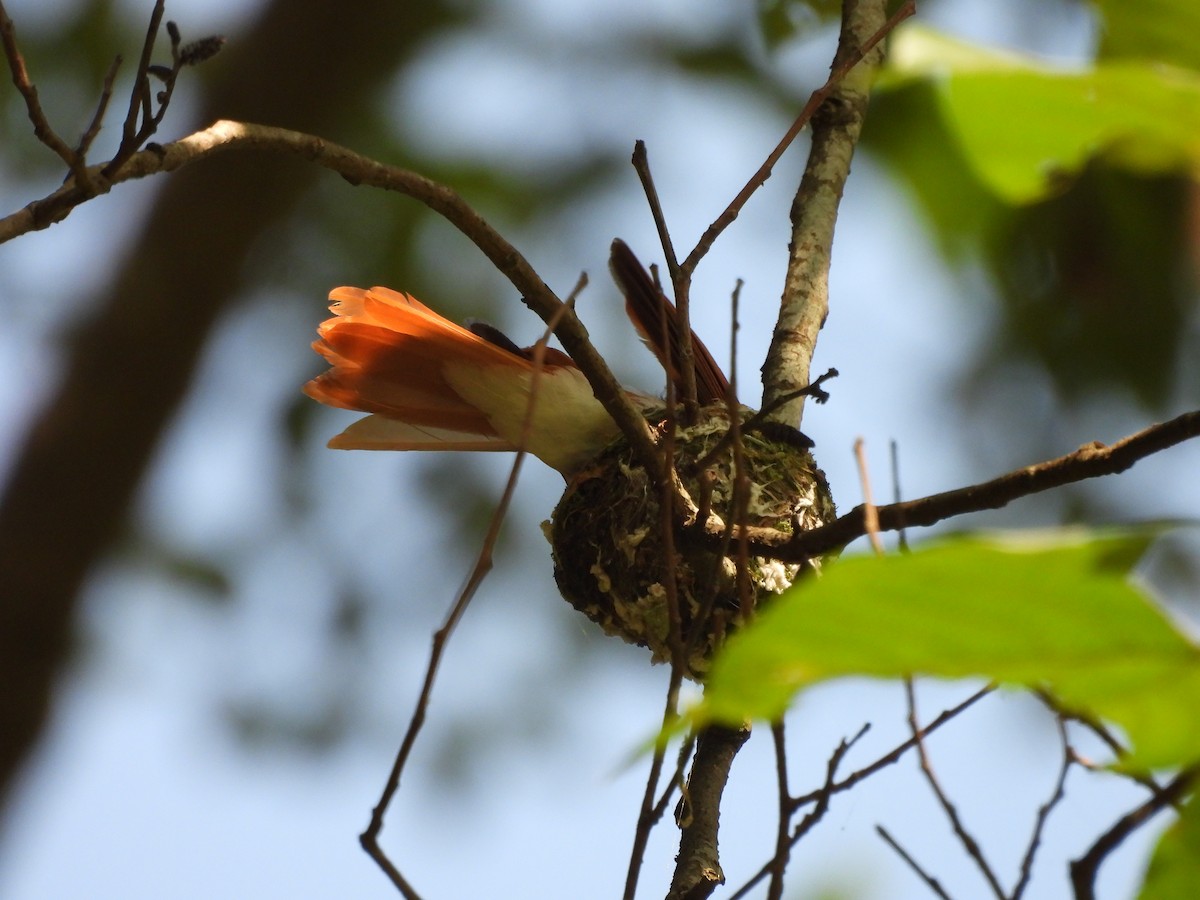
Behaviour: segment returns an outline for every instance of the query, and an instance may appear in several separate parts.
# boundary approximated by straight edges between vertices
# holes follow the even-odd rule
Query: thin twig
[[[0,2],[0,38],[10,70],[13,83],[25,101],[27,115],[33,127],[35,138],[58,155],[69,168],[80,185],[87,184],[87,174],[82,155],[78,154],[58,135],[50,124],[40,103],[37,90],[28,73],[26,63],[17,43],[15,27],[2,2]]]
[[[659,236],[664,253],[679,320],[678,357],[675,361],[682,378],[681,389],[686,421],[691,425],[695,421],[697,406],[697,391],[690,317],[690,274],[681,270],[650,169],[645,141],[637,140],[632,157],[632,163],[643,186]]]
[[[947,709],[920,730],[920,734],[912,736],[887,753],[833,785],[830,789],[830,793],[839,793],[850,789],[866,778],[895,763],[909,750],[916,746],[918,740],[927,737],[955,718],[995,689],[993,684],[980,689],[955,706]],[[793,799],[793,805],[797,808],[820,800],[824,790],[823,788]]]
[[[1065,784],[1071,768],[1076,759],[1068,737],[1065,717],[1058,714],[1056,718],[1061,748],[1061,765],[1051,795],[1039,808],[1036,817],[1033,831],[1022,859],[1018,881],[1009,896],[1009,900],[1020,900],[1031,879],[1034,860],[1040,845],[1046,823],[1052,811],[1065,798]]]
[[[817,792],[820,796],[816,805],[789,834],[787,830],[791,814],[796,810],[795,801],[789,798],[785,800],[781,812],[784,817],[780,827],[785,843],[781,848],[777,839],[776,854],[731,896],[729,900],[738,900],[743,897],[766,876],[771,875],[770,891],[774,892],[777,876],[779,881],[779,890],[782,890],[782,879],[790,850],[823,818],[828,811],[832,797],[836,791],[835,777],[846,754],[870,729],[869,723],[864,725],[853,737],[841,740],[827,761],[825,781],[821,789]]]
[[[522,446],[518,448],[504,491],[491,519],[475,564],[442,626],[433,635],[430,655],[417,703],[379,800],[372,811],[368,826],[360,836],[360,845],[380,867],[407,900],[420,900],[420,896],[390,860],[378,843],[387,810],[400,784],[402,773],[424,723],[434,684],[447,643],[485,577],[492,569],[494,548],[513,496],[526,453],[524,445],[531,428],[538,398],[546,344],[553,329],[553,321],[533,348],[530,390],[522,428]],[[582,276],[575,291],[581,290],[586,283],[586,276]],[[563,304],[562,310],[569,310],[569,304]]]
[[[739,327],[739,311],[740,293],[744,282],[738,278],[731,296],[731,313],[730,368],[726,406],[732,450],[732,490],[729,520],[731,525],[738,526],[736,545],[736,563],[735,568],[740,611],[744,620],[748,621],[753,617],[757,593],[751,589],[748,544],[741,526],[747,524],[750,500],[750,480],[746,469],[745,450],[742,438],[743,431],[737,394],[737,339]]]
[[[775,758],[778,805],[778,819],[776,833],[775,852],[770,863],[770,882],[768,886],[767,900],[781,900],[783,895],[784,877],[792,845],[789,840],[789,829],[791,817],[791,800],[788,779],[785,726],[781,720],[772,724],[771,728]]]
[[[651,830],[660,819],[669,795],[666,790],[659,803],[653,802],[666,750],[665,743],[659,742],[655,747],[638,816],[622,900],[634,900],[645,850]],[[679,668],[672,666],[663,716],[663,731],[673,724],[678,714],[678,695],[683,675]],[[680,772],[683,765],[681,747]]]
[[[936,878],[924,870],[917,862],[882,825],[877,825],[876,830],[879,835],[926,884],[937,896],[947,900],[951,900],[950,896],[942,887]]]
[[[1059,700],[1047,691],[1038,690],[1033,693],[1047,708],[1064,721],[1077,723],[1091,732],[1104,743],[1118,760],[1129,757],[1129,751],[1104,723],[1085,711],[1065,708]],[[1152,775],[1132,770],[1107,770],[1111,772],[1117,771],[1126,778],[1142,786],[1156,797],[1163,789]],[[1093,770],[1097,768],[1095,764],[1073,751],[1073,760],[1086,769]]]
[[[842,759],[849,750],[870,728],[866,723],[850,741],[843,740],[835,750],[827,765],[825,781],[821,787],[809,793],[792,799],[789,805],[792,812],[810,804],[817,804],[794,829],[789,841],[793,846],[818,823],[828,809],[834,795],[851,789],[866,778],[899,761],[908,750],[917,745],[918,736],[911,737],[879,758],[839,781],[833,780]],[[990,685],[973,694],[957,705],[947,709],[920,730],[920,737],[928,736],[956,717],[995,689]],[[728,900],[739,900],[772,871],[773,857]]]
[[[992,891],[999,900],[1005,900],[1005,893],[976,839],[967,830],[961,819],[955,806],[944,792],[934,771],[925,746],[924,740],[918,720],[913,679],[910,677],[905,679],[905,687],[908,710],[908,720],[911,732],[916,741],[916,746],[920,768],[964,849],[979,869]]]
[[[684,774],[695,747],[695,734],[691,732],[681,744],[676,759],[676,766],[672,776],[668,781],[653,808],[653,822],[657,822],[665,812],[676,790],[680,789],[684,782]]]
[[[660,335],[667,372],[665,400],[665,424],[660,442],[661,452],[660,470],[666,477],[658,478],[656,483],[659,491],[659,526],[662,554],[663,585],[668,616],[667,641],[670,652],[672,669],[684,674],[690,673],[690,659],[684,637],[678,587],[679,557],[676,548],[675,526],[677,511],[675,485],[675,453],[677,422],[677,386],[670,374],[676,368],[676,361],[671,358],[673,344],[670,333],[671,327],[670,318],[664,315],[660,319],[661,331]]]
[[[135,71],[130,100],[122,128],[122,138],[116,154],[104,167],[103,173],[107,179],[112,179],[126,162],[138,151],[144,141],[139,140],[138,127],[139,114],[144,121],[150,118],[150,88],[148,74],[154,47],[165,10],[165,0],[156,0],[151,14],[137,67]]]
[[[107,108],[112,96],[116,76],[123,61],[121,56],[117,55],[107,71],[102,83],[102,90],[90,123],[80,137],[75,152],[81,162],[85,159],[88,151],[100,131]]]
[[[842,62],[834,68],[826,82],[811,94],[808,101],[792,125],[756,172],[720,215],[706,230],[695,247],[681,265],[682,269],[690,277],[701,259],[706,255],[717,238],[737,217],[747,201],[769,178],[775,165],[822,104],[852,68],[901,22],[915,13],[915,2],[907,0],[888,21],[888,22],[859,47],[852,50]]]
[[[865,450],[865,443],[863,437],[859,437],[854,441],[853,448],[863,497],[864,517],[864,525],[874,553],[878,556],[884,556],[884,548],[879,535],[879,526],[878,517],[873,499]]]
[[[676,284],[680,268],[675,250],[649,166],[647,149],[644,141],[636,140],[631,161],[643,186],[659,236],[667,266],[668,274],[673,285]]]

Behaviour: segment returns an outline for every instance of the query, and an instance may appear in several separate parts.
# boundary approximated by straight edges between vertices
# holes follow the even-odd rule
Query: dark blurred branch
[[[1125,815],[1096,841],[1082,857],[1071,862],[1069,869],[1075,900],[1095,900],[1095,881],[1100,867],[1109,854],[1122,844],[1132,833],[1143,826],[1159,812],[1179,802],[1188,795],[1200,771],[1200,767],[1193,766],[1183,770],[1173,779],[1165,785],[1162,791]]]
[[[96,285],[97,293],[65,345],[62,377],[17,450],[0,501],[0,571],[5,575],[0,613],[0,790],[5,789],[42,730],[60,671],[69,656],[78,594],[90,569],[124,531],[127,510],[162,433],[186,391],[213,326],[254,265],[262,234],[287,216],[316,170],[278,158],[263,161],[244,154],[166,179],[110,283]],[[398,63],[451,14],[440,3],[398,4],[385,0],[354,0],[334,5],[312,0],[271,0],[214,67],[200,114],[210,120],[222,115],[269,117],[306,130],[335,131],[360,115],[375,87],[392,77]],[[71,184],[0,221],[0,242],[63,220],[83,198]],[[163,170],[163,155],[150,148],[135,154],[115,177],[118,182]],[[180,58],[198,59],[211,47],[180,45]],[[100,184],[100,167],[88,167],[86,176]],[[314,59],[337,59],[337,66],[314,65]]]

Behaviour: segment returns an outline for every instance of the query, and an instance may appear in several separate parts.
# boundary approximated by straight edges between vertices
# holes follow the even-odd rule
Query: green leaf
[[[1125,0],[1094,0],[1103,18],[1100,51],[1101,58],[1135,58],[1165,62],[1200,70],[1200,5],[1193,0],[1140,0],[1136,4]]]
[[[1147,61],[1108,62],[1083,71],[1066,71],[1014,54],[988,50],[913,25],[896,32],[878,89],[886,91],[921,83],[933,89],[942,118],[975,175],[997,196],[1011,204],[1027,204],[1060,192],[1089,161],[1098,157],[1142,175],[1196,171],[1200,162],[1200,72]]]
[[[1194,799],[1184,809],[1180,818],[1162,836],[1151,860],[1139,898],[1143,900],[1194,900],[1200,880],[1200,822],[1200,809]]]
[[[1151,537],[1144,533],[1084,538],[1061,532],[1055,537],[963,538],[938,543],[906,556],[849,558],[827,566],[821,577],[804,581],[768,606],[752,626],[735,635],[714,663],[698,718],[734,723],[749,718],[775,719],[784,712],[799,689],[823,680],[850,675],[885,677],[924,675],[949,678],[981,677],[1006,684],[1046,688],[1070,709],[1085,710],[1124,729],[1134,745],[1136,765],[1151,767],[1177,764],[1200,755],[1200,649],[1185,639],[1127,577]]]

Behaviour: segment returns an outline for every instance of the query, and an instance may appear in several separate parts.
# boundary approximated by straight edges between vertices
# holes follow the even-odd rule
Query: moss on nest
[[[661,534],[660,491],[646,471],[636,463],[627,442],[619,439],[570,482],[549,523],[556,581],[564,597],[608,633],[650,649],[655,663],[671,659],[665,554]],[[750,428],[742,434],[743,457],[748,486],[745,523],[784,531],[807,530],[834,519],[836,513],[826,479],[794,429]],[[742,621],[734,558],[712,551],[684,548],[677,543],[676,581],[683,637],[690,677],[702,678],[714,648]],[[708,408],[695,426],[676,429],[674,463],[687,490],[697,505],[708,491],[712,511],[728,523],[734,504],[733,452],[729,446],[706,466],[705,487],[693,470],[726,434],[729,424],[725,408]],[[802,568],[816,567],[816,560],[803,566],[752,556],[747,567],[756,604],[789,587]],[[648,417],[660,442],[667,424],[660,417]]]

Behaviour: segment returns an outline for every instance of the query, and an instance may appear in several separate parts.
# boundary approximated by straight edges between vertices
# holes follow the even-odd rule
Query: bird
[[[384,287],[361,288],[342,286],[330,292],[332,317],[320,323],[313,347],[331,367],[303,385],[304,394],[326,405],[369,413],[328,441],[333,449],[396,450],[505,451],[523,449],[570,479],[620,435],[615,423],[595,396],[584,374],[567,354],[548,346],[542,350],[540,372],[532,348],[520,348],[496,328],[483,323],[455,324],[410,295]],[[645,343],[653,350],[679,392],[684,384],[678,364],[682,328],[676,307],[667,299],[626,244],[618,238],[611,246],[610,268],[626,300],[626,312]],[[730,384],[701,340],[691,333],[696,400],[700,406],[726,402]],[[662,399],[629,389],[626,395],[642,410],[663,409]],[[534,375],[539,379],[531,419],[526,424]]]

